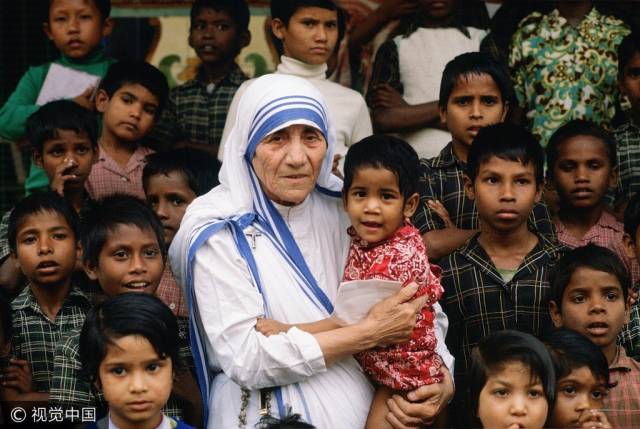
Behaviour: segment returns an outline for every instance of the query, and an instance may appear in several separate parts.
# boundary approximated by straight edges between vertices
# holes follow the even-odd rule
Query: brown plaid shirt
[[[236,64],[232,71],[219,83],[212,87],[212,92],[207,89],[208,85],[204,83],[200,70],[196,78],[172,89],[166,107],[151,134],[150,140],[157,142],[160,148],[172,148],[177,142],[188,141],[194,143],[213,145],[217,147],[220,142],[224,128],[228,110],[232,100],[238,88],[248,78]]]
[[[31,366],[33,382],[33,390],[39,392],[49,392],[50,388],[55,349],[60,340],[75,329],[81,328],[87,312],[91,305],[88,298],[77,287],[72,287],[54,321],[50,320],[42,311],[29,286],[22,291],[12,302],[13,321],[12,354],[15,358],[27,360]]]
[[[443,203],[449,214],[451,220],[459,229],[479,229],[479,219],[475,201],[468,198],[465,193],[464,186],[464,176],[466,169],[466,164],[455,156],[452,143],[449,143],[440,153],[437,157],[421,160],[420,195],[420,203],[413,220],[414,225],[418,228],[423,235],[428,231],[445,228],[444,222],[427,204],[427,200],[437,200]],[[534,205],[529,221],[529,228],[542,234],[553,241],[556,239],[555,230],[546,205],[541,202]]]
[[[548,240],[544,235],[538,234],[539,242],[524,259],[510,281],[505,282],[497,270],[491,259],[480,245],[477,233],[463,247],[441,260],[442,274],[441,282],[444,289],[444,295],[440,302],[449,319],[450,326],[446,341],[449,349],[456,359],[455,372],[456,386],[466,386],[465,377],[470,361],[471,351],[483,337],[493,332],[508,329],[514,329],[540,336],[553,329],[547,304],[547,297],[549,289],[549,270],[567,250],[564,246]],[[457,388],[460,392],[464,392],[464,388]]]
[[[610,389],[608,396],[605,399],[606,414],[613,428],[626,429],[635,429],[640,427],[640,363],[626,355],[624,348],[619,347],[619,354],[617,358],[609,367],[610,373],[610,382],[616,385]]]

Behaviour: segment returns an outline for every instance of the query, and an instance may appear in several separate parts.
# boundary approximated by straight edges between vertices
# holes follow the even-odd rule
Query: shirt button
[[[127,177],[121,176],[121,180],[125,182],[128,182],[129,180]]]
[[[173,310],[176,308],[176,304],[174,303],[170,303],[169,306],[170,309]]]

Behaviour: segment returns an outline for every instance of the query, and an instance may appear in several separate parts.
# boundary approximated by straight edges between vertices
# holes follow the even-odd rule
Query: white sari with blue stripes
[[[327,368],[319,345],[313,336],[293,327],[285,334],[266,337],[254,330],[257,317],[268,317],[286,323],[311,322],[325,318],[331,313],[348,248],[347,221],[339,198],[342,182],[330,174],[333,154],[333,138],[322,97],[308,82],[291,76],[269,75],[253,81],[240,102],[238,120],[227,141],[219,186],[190,205],[170,249],[171,264],[180,283],[184,285],[191,312],[192,345],[202,392],[207,409],[207,428],[237,428],[241,404],[241,386],[251,390],[246,427],[252,428],[259,419],[258,390],[265,387],[276,387],[271,404],[272,414],[279,415],[287,404],[305,420],[321,428],[358,428],[364,425],[374,391],[354,359],[349,356]],[[327,139],[328,149],[315,190],[297,207],[280,207],[268,200],[260,188],[250,163],[258,143],[268,134],[292,124],[308,124],[321,130]],[[254,249],[250,233],[257,233]]]

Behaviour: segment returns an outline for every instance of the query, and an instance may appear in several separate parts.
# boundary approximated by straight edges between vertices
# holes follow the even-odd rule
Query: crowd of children
[[[522,11],[506,0],[503,11],[517,17],[520,24],[490,32],[473,27],[459,0],[397,1],[348,26],[352,62],[359,56],[366,39],[393,20],[393,31],[377,52],[371,75],[352,76],[352,82],[368,86],[367,96],[330,80],[326,73],[342,37],[340,2],[329,0],[271,0],[270,32],[281,59],[275,73],[306,78],[324,97],[335,143],[334,174],[344,178],[343,203],[351,222],[351,245],[341,281],[392,280],[415,292],[423,307],[407,340],[354,355],[376,389],[366,428],[444,427],[526,428],[640,428],[640,311],[636,286],[640,278],[640,32],[633,25],[611,15],[595,0],[557,1]],[[117,61],[106,56],[100,42],[113,30],[110,0],[50,0],[44,31],[62,55],[59,60],[29,69],[0,110],[0,138],[28,141],[32,161],[24,198],[3,216],[0,225],[0,424],[17,423],[15,410],[24,409],[34,423],[38,406],[62,411],[61,428],[81,421],[68,410],[95,409],[92,428],[147,428],[204,427],[205,403],[196,375],[189,305],[168,261],[167,252],[192,201],[216,187],[225,143],[237,118],[239,101],[251,83],[234,59],[250,43],[249,8],[244,0],[196,0],[191,9],[188,42],[202,62],[194,79],[170,91],[164,74],[140,58]],[[435,421],[401,422],[390,415],[397,398],[412,403],[411,390],[443,381],[443,366],[453,374],[456,394]],[[98,76],[100,81],[40,103],[54,66]],[[267,337],[294,327],[314,334],[334,329],[342,323],[331,317],[313,323],[289,324],[264,317],[256,320],[256,331]],[[264,417],[259,427],[314,427],[297,414]],[[441,306],[450,323],[446,338],[438,338],[435,306]],[[446,345],[456,362],[439,351]]]

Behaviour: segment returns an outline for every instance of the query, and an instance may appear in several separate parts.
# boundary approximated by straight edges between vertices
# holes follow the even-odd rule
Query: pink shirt
[[[158,287],[155,293],[155,295],[167,305],[176,317],[188,317],[188,312],[186,301],[181,290],[171,271],[169,261],[167,260],[163,274]]]
[[[554,221],[557,232],[558,241],[563,244],[571,248],[579,247],[591,243],[608,248],[617,254],[629,272],[633,284],[640,280],[640,266],[636,258],[629,258],[624,250],[623,240],[624,230],[624,225],[620,222],[610,213],[603,211],[601,216],[597,223],[580,239],[572,235],[557,217]]]
[[[152,149],[141,146],[137,148],[128,161],[126,166],[122,167],[112,158],[110,154],[99,145],[98,160],[94,165],[86,182],[85,187],[91,198],[95,200],[118,193],[130,194],[144,200],[145,196],[142,181],[142,173],[146,160],[146,156],[154,152]]]
[[[609,366],[610,374],[610,383],[615,384],[610,390],[608,395],[605,399],[605,406],[607,417],[613,428],[620,429],[636,429],[640,427],[640,363],[637,361],[627,356],[623,347],[618,347],[619,353],[615,361]]]

